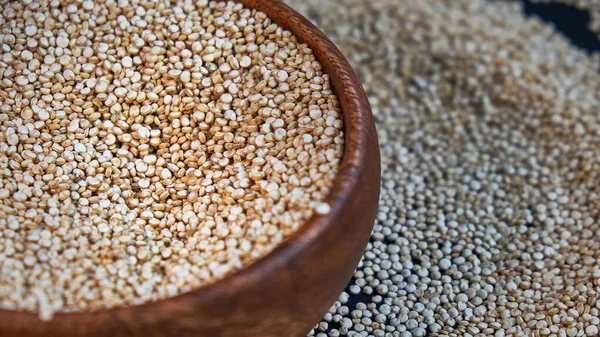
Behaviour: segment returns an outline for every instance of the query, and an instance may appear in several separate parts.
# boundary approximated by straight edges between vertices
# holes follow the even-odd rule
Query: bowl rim
[[[0,323],[0,327],[16,319],[34,324],[68,324],[75,318],[94,321],[97,325],[110,324],[109,320],[119,316],[131,318],[143,316],[145,322],[158,321],[162,311],[172,311],[198,301],[211,302],[228,295],[231,288],[243,289],[284,266],[294,263],[294,257],[309,246],[330,225],[336,214],[340,212],[343,204],[350,200],[353,193],[360,193],[359,175],[366,164],[364,159],[368,150],[368,137],[375,131],[371,110],[363,88],[351,65],[329,38],[306,18],[280,0],[230,0],[248,8],[262,11],[274,22],[283,28],[292,32],[300,42],[308,45],[314,52],[317,60],[324,66],[324,73],[328,74],[332,89],[339,101],[344,123],[344,152],[337,175],[325,200],[330,206],[330,213],[326,215],[314,215],[284,241],[267,254],[241,269],[222,278],[177,295],[156,301],[129,306],[77,312],[56,312],[52,320],[45,322],[41,321],[37,312],[0,309]]]

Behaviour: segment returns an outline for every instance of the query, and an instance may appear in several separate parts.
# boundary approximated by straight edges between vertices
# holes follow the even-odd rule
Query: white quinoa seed
[[[142,0],[68,3],[29,1],[4,2],[0,24],[0,257],[0,309],[35,311],[46,321],[60,311],[90,311],[156,301],[216,281],[268,254],[315,214],[327,214],[330,208],[325,202],[343,155],[344,136],[338,100],[331,90],[328,77],[310,49],[289,32],[275,24],[263,13],[226,1],[156,1]],[[306,118],[312,108],[323,112],[316,118]]]
[[[240,66],[244,68],[246,68],[250,66],[252,61],[250,57],[245,55],[241,58],[240,62]]]
[[[329,213],[330,212],[330,208],[329,204],[322,202],[315,207],[315,212],[320,215],[325,215]]]

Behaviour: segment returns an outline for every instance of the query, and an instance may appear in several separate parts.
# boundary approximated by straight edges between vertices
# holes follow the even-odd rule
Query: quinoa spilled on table
[[[371,242],[348,288],[309,335],[320,337],[434,337],[441,336],[468,337],[554,337],[599,336],[600,314],[600,79],[598,55],[587,55],[538,19],[525,18],[520,5],[513,2],[477,0],[336,0],[290,0],[286,1],[319,25],[347,56],[362,79],[376,120],[382,156],[382,188],[378,214]]]

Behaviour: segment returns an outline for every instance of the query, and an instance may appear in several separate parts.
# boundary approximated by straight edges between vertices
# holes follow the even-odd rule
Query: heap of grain
[[[377,121],[382,155],[383,179],[379,211],[371,242],[349,288],[309,335],[365,337],[456,336],[599,336],[600,312],[600,79],[598,64],[539,21],[525,18],[518,4],[477,0],[404,0],[343,1],[293,0],[288,1],[318,24],[345,52],[363,79]]]
[[[232,2],[205,1],[90,1],[27,0],[4,3],[0,20],[0,307],[5,309],[38,311],[43,319],[49,319],[54,312],[90,310],[143,303],[169,297],[219,279],[250,264],[276,247],[315,213],[328,213],[329,206],[323,202],[339,166],[344,144],[341,115],[326,74],[310,49],[263,14]]]

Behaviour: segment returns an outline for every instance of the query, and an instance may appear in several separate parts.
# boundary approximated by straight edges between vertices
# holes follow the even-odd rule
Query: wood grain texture
[[[380,172],[379,151],[374,123],[365,93],[356,75],[347,61],[327,37],[303,17],[278,0],[238,0],[245,5],[265,12],[273,21],[290,30],[302,41],[311,47],[329,75],[333,88],[339,99],[344,119],[346,146],[341,168],[328,201],[332,207],[331,213],[324,217],[314,217],[287,241],[271,253],[245,269],[220,281],[176,297],[145,305],[86,313],[57,314],[51,322],[41,322],[34,313],[29,313],[0,310],[0,336],[15,337],[106,337],[172,337],[303,337],[327,310],[348,282],[363,252],[371,232],[379,195]]]

